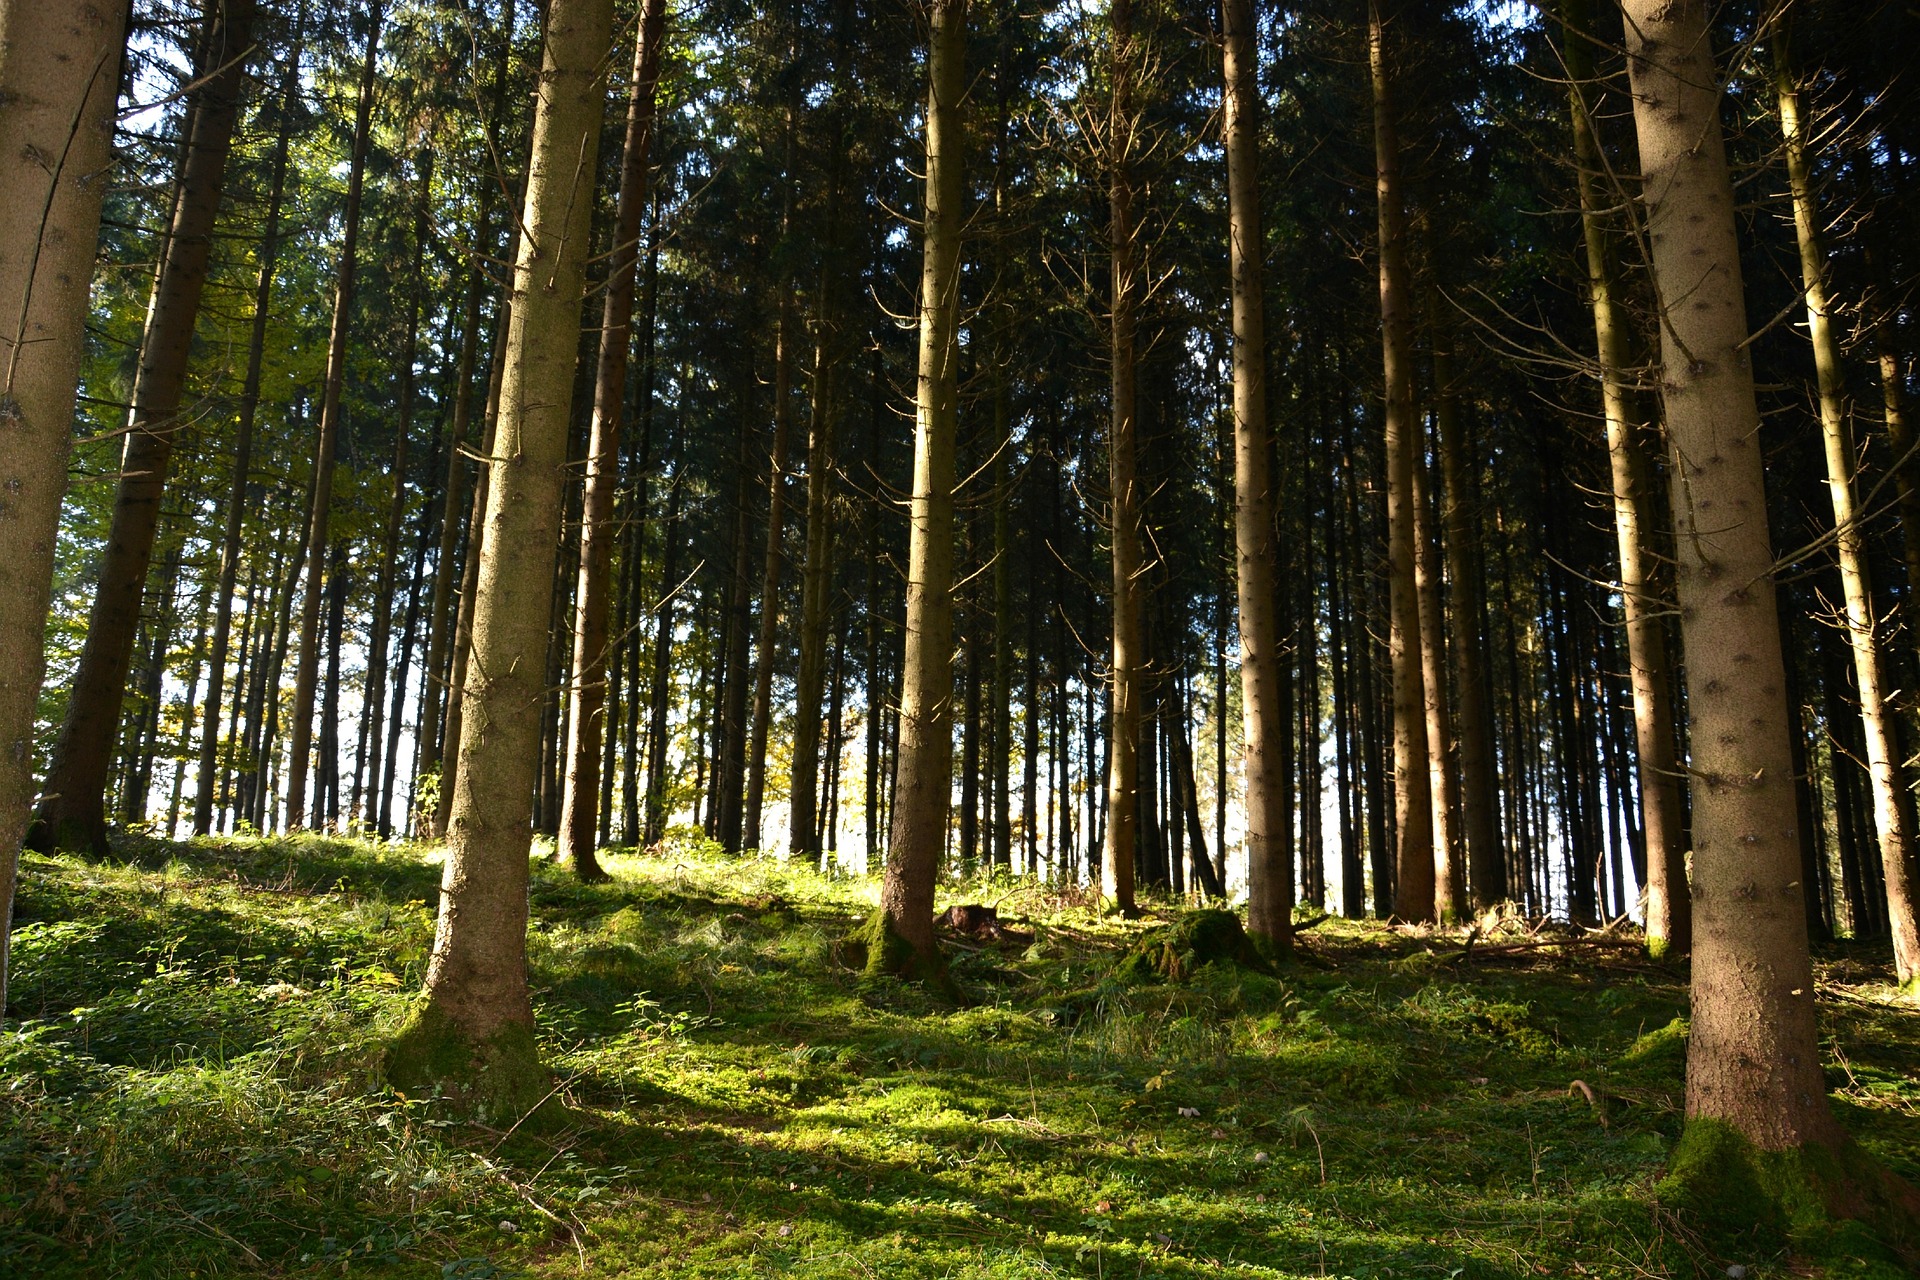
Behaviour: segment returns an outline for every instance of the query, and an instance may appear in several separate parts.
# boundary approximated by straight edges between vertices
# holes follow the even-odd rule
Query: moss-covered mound
[[[1115,970],[1115,976],[1125,982],[1183,981],[1208,964],[1225,963],[1260,972],[1272,972],[1272,966],[1232,910],[1206,909],[1187,913],[1168,925],[1145,934]]]

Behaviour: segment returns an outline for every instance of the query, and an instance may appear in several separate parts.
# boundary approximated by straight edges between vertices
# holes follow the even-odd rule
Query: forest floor
[[[838,944],[875,901],[875,882],[693,852],[609,858],[613,882],[589,888],[544,865],[533,877],[531,963],[542,1041],[568,1121],[538,1134],[456,1123],[380,1084],[381,1047],[420,985],[431,942],[439,865],[427,850],[313,838],[122,843],[116,861],[26,857],[15,942],[14,1030],[0,1034],[0,1275],[170,1277],[222,1275],[996,1277],[1082,1276],[1621,1277],[1899,1274],[1833,1237],[1793,1255],[1698,1239],[1654,1206],[1651,1191],[1681,1118],[1685,975],[1604,940],[1559,946],[1509,929],[1462,954],[1461,939],[1328,919],[1304,934],[1300,958],[1275,977],[1212,966],[1185,983],[1128,987],[1109,973],[1140,925],[1108,922],[1028,881],[951,886],[942,902],[993,901],[1028,940],[955,945],[961,1008],[908,985],[863,983]],[[1898,1005],[1873,953],[1841,947],[1821,956],[1822,1028],[1835,1107],[1866,1147],[1910,1178],[1920,1178],[1920,1009]]]

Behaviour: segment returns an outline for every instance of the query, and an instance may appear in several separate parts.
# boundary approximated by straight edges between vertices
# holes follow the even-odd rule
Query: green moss
[[[959,994],[945,959],[936,946],[931,956],[923,955],[896,928],[883,907],[876,907],[863,925],[847,941],[854,949],[864,949],[863,972],[868,980],[890,977],[923,983],[927,988],[957,1002]]]
[[[1273,963],[1245,930],[1235,912],[1219,909],[1206,909],[1187,913],[1171,924],[1145,934],[1115,970],[1115,976],[1126,982],[1183,981],[1207,965],[1221,962],[1260,972],[1272,972]]]
[[[1640,1074],[1683,1079],[1686,1065],[1686,1050],[1689,1027],[1687,1019],[1676,1017],[1664,1026],[1640,1035],[1621,1057],[1621,1066]]]
[[[552,1099],[550,1075],[542,1064],[531,1026],[510,1022],[484,1041],[475,1042],[436,1004],[427,997],[416,1004],[388,1048],[384,1064],[387,1081],[402,1092],[433,1092],[455,1111],[502,1128],[512,1125],[543,1127],[558,1120],[563,1107]]]
[[[1815,1142],[1774,1152],[1757,1147],[1730,1125],[1711,1117],[1690,1119],[1655,1191],[1657,1200],[1721,1243],[1774,1248],[1789,1246],[1823,1256],[1840,1256],[1897,1269],[1920,1250],[1920,1196],[1885,1170],[1858,1145],[1844,1138],[1838,1147]],[[1870,1269],[1855,1274],[1901,1274]]]

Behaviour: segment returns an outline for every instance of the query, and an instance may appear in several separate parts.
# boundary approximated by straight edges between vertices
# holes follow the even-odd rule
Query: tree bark
[[[1111,97],[1106,136],[1110,214],[1110,391],[1109,464],[1112,614],[1111,664],[1112,718],[1106,787],[1108,815],[1099,884],[1101,899],[1126,916],[1135,913],[1135,848],[1138,832],[1140,695],[1142,682],[1140,494],[1137,489],[1136,452],[1137,381],[1135,348],[1139,284],[1131,159],[1137,120],[1132,101],[1135,50],[1132,23],[1132,0],[1114,0],[1109,9],[1111,28]]]
[[[1271,468],[1272,439],[1267,410],[1263,267],[1265,244],[1261,223],[1258,153],[1257,13],[1254,0],[1223,0],[1224,130],[1227,156],[1232,284],[1232,415],[1234,435],[1234,544],[1238,594],[1249,881],[1248,932],[1283,950],[1291,946],[1294,876],[1286,818],[1288,780],[1281,768],[1280,738],[1292,731],[1281,713],[1282,689],[1275,531]],[[1219,733],[1226,732],[1225,704],[1221,696]]]
[[[1807,310],[1808,332],[1815,360],[1821,428],[1834,521],[1834,543],[1843,589],[1846,632],[1852,654],[1873,800],[1873,812],[1884,873],[1897,983],[1920,991],[1920,921],[1916,920],[1916,872],[1913,847],[1913,809],[1902,767],[1872,589],[1866,542],[1854,491],[1856,454],[1846,401],[1846,376],[1832,322],[1826,284],[1826,254],[1820,238],[1820,220],[1802,114],[1799,81],[1791,56],[1785,22],[1775,33],[1775,79]]]
[[[1705,0],[1625,0],[1628,60],[1655,282],[1661,308],[1662,379],[1670,443],[1677,592],[1687,664],[1691,748],[1693,927],[1692,1015],[1687,1068],[1688,1129],[1701,1119],[1727,1126],[1764,1151],[1838,1140],[1821,1071],[1801,875],[1786,700],[1761,449],[1733,202],[1719,118],[1721,81],[1712,55]]]
[[[960,247],[964,214],[964,99],[968,0],[928,0],[929,35],[925,207],[923,211],[914,469],[911,489],[905,637],[898,719],[898,750],[890,842],[874,939],[875,944],[905,943],[870,947],[869,969],[940,971],[931,910],[947,832],[951,783],[953,497],[957,422]]]
[[[11,638],[0,650],[0,1022],[5,1016],[11,921],[19,854],[33,798],[34,716],[44,674],[44,633],[51,592],[60,505],[64,492],[102,202],[106,190],[127,2],[107,0],[76,13],[58,5],[10,5],[0,9],[0,127],[11,144],[0,151],[0,179],[9,195],[0,208],[0,478],[6,502],[0,509],[0,634]]]
[[[245,73],[253,12],[252,0],[225,0],[212,29],[203,64],[210,70],[190,97],[191,131],[176,189],[174,214],[143,337],[110,532],[66,718],[55,746],[38,815],[36,844],[105,852],[104,797],[172,450],[178,428],[182,394]],[[29,225],[25,244],[40,239]],[[65,145],[45,153],[59,157]]]
[[[1616,200],[1600,187],[1601,152],[1589,98],[1592,78],[1586,0],[1563,0],[1574,147],[1585,243],[1589,305],[1593,313],[1607,432],[1617,549],[1635,718],[1636,754],[1647,865],[1645,932],[1652,954],[1685,954],[1689,945],[1689,912],[1680,785],[1663,601],[1654,577],[1647,516],[1652,489],[1642,440],[1650,431],[1644,407],[1632,383],[1628,327],[1616,309],[1619,274],[1604,209]]]
[[[287,828],[294,831],[303,824],[313,731],[314,696],[318,677],[318,640],[324,591],[335,460],[358,262],[358,238],[383,6],[378,0],[370,8],[349,168],[342,237],[334,287],[333,310],[314,463],[316,480],[307,522],[308,578],[302,602],[297,642],[298,652],[292,701],[287,784]]]
[[[449,1061],[468,1065],[451,1073],[488,1117],[522,1116],[543,1100],[544,1078],[533,1039],[526,965],[528,858],[556,549],[567,481],[567,450],[596,158],[605,104],[605,82],[598,73],[612,42],[612,0],[549,0],[520,241],[513,278],[513,320],[507,334],[496,450],[473,620],[463,725],[438,924],[423,1001],[389,1053],[389,1072],[401,1086],[447,1077]]]
[[[620,420],[624,413],[641,222],[649,202],[651,134],[665,20],[665,0],[645,0],[631,73],[623,160],[595,378],[574,613],[574,647],[570,691],[571,705],[558,854],[586,881],[606,878],[595,854],[597,768],[605,725],[611,552],[619,531],[611,518],[618,471]]]
[[[1393,914],[1407,921],[1427,921],[1434,916],[1435,876],[1426,705],[1420,639],[1420,613],[1416,563],[1416,520],[1413,478],[1418,430],[1414,413],[1410,297],[1400,159],[1384,21],[1377,0],[1368,0],[1369,52],[1372,88],[1379,227],[1379,276],[1385,397],[1385,452],[1389,610],[1388,642],[1392,681],[1394,828],[1397,838]]]

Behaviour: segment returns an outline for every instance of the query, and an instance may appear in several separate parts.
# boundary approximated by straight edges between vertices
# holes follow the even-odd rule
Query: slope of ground
[[[544,866],[535,872],[531,956],[541,1034],[570,1123],[539,1134],[462,1125],[380,1083],[380,1047],[419,986],[431,941],[438,866],[427,851],[312,838],[127,844],[110,864],[30,856],[23,867],[10,1031],[0,1035],[0,1274],[60,1276],[1170,1276],[1494,1277],[1836,1274],[1898,1274],[1850,1250],[1812,1257],[1704,1245],[1651,1205],[1650,1190],[1680,1122],[1685,971],[1650,964],[1606,938],[1421,936],[1332,919],[1306,933],[1301,959],[1274,976],[1213,965],[1183,983],[1125,986],[1108,976],[1141,925],[1109,923],[1032,883],[956,886],[942,901],[994,901],[1017,934],[953,941],[964,1008],[906,986],[864,984],[840,941],[872,906],[875,883],[680,847],[664,857],[611,857],[612,883],[587,888]],[[1836,1104],[1863,1144],[1912,1179],[1920,1174],[1920,1011],[1898,1005],[1866,951],[1823,956],[1823,1022]]]

